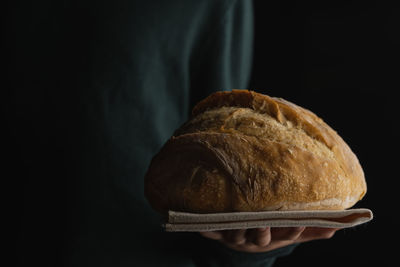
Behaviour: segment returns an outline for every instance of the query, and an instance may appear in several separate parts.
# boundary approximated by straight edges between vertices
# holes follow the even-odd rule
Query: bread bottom
[[[332,198],[326,199],[319,201],[303,203],[299,202],[281,202],[273,206],[270,206],[265,209],[267,211],[272,211],[285,210],[289,211],[302,210],[343,210],[348,208],[354,205],[358,201],[358,197],[347,197],[346,199]]]

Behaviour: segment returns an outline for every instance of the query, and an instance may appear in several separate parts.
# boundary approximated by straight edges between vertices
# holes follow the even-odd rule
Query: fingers
[[[271,240],[271,228],[269,227],[264,227],[266,228],[261,228],[255,229],[252,231],[254,234],[250,240],[250,236],[248,241],[258,246],[263,247],[264,247],[270,244]]]
[[[271,241],[271,234],[270,227],[266,227],[264,228],[253,229],[229,230],[220,231],[204,232],[199,232],[202,236],[207,238],[220,241],[224,243],[236,246],[247,244],[264,247],[268,245]]]
[[[227,242],[234,245],[241,245],[245,243],[246,243],[246,229],[241,229],[237,230],[230,230],[222,231],[223,239]]]
[[[223,237],[222,233],[220,232],[222,231],[211,231],[207,232],[200,232],[200,234],[204,237],[214,240],[221,240]]]
[[[278,247],[291,244],[297,242],[297,240],[305,229],[305,227],[294,227],[280,228],[276,228],[264,227],[266,228],[261,228],[249,230],[249,233],[247,242],[255,245],[259,247],[265,247],[269,246],[274,247]]]
[[[304,231],[299,239],[299,242],[304,242],[321,239],[328,239],[332,238],[336,231],[340,229],[338,228],[329,228],[311,227],[307,227]]]
[[[272,234],[273,240],[286,241],[297,241],[302,234],[306,228],[307,227],[288,227],[282,228],[276,227],[278,228],[274,228],[271,230]]]
[[[242,229],[238,230],[229,230],[215,231],[203,232],[199,232],[202,236],[213,240],[218,240],[225,243],[229,243],[235,245],[240,245],[246,243],[246,229]]]
[[[206,232],[200,232],[201,235],[210,239],[216,240],[235,250],[249,252],[264,252],[269,251],[292,244],[305,242],[320,239],[328,239],[332,237],[338,229],[336,228],[303,227],[287,227],[277,228],[263,227],[265,228],[229,230]]]

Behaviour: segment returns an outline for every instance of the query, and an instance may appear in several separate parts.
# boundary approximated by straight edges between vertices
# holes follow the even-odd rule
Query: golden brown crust
[[[366,185],[362,169],[356,157],[340,136],[312,112],[284,100],[245,90],[234,90],[230,92],[217,92],[197,104],[193,111],[193,117],[176,131],[174,135],[153,159],[145,178],[145,193],[151,205],[158,211],[174,210],[200,213],[242,211],[282,210],[331,209],[344,209],[350,207],[363,197],[366,191]]]

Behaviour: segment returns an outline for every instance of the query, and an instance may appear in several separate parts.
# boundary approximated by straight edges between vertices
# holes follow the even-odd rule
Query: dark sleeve
[[[273,265],[277,258],[286,256],[292,253],[297,244],[276,249],[268,252],[260,253],[249,253],[236,251],[228,248],[222,244],[220,242],[204,238],[198,234],[193,234],[191,244],[193,244],[192,251],[192,257],[195,264],[197,266],[224,267],[222,266],[239,267],[251,266],[254,267],[269,267]]]
[[[225,266],[232,266],[239,267],[243,266],[262,267],[268,267],[272,266],[277,258],[289,255],[297,245],[292,245],[276,249],[272,251],[261,253],[251,253],[240,252],[229,249],[222,245],[220,245],[219,251],[221,259],[224,262]]]
[[[191,60],[190,83],[190,103],[192,107],[199,101],[214,91],[236,89],[247,89],[250,80],[252,67],[253,41],[253,36],[254,32],[253,25],[253,10],[252,1],[228,1],[224,15],[220,17],[219,24],[210,25],[209,33],[194,47],[193,56]]]
[[[219,90],[242,89],[248,89],[252,68],[253,38],[253,16],[252,1],[232,1],[225,14],[221,19],[220,26],[213,29],[206,40],[201,44],[198,52],[194,53],[197,57],[193,62],[191,76],[191,86],[190,90],[191,98],[191,106],[212,92]],[[228,248],[216,241],[205,239],[198,234],[193,237],[195,246],[193,257],[197,266],[261,266],[265,267],[272,266],[277,257],[285,256],[291,253],[295,246],[289,246],[271,251],[266,253],[247,253],[234,251]]]

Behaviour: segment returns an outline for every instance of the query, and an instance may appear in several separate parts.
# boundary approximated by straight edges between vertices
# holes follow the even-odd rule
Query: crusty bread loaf
[[[211,95],[196,105],[191,118],[179,128],[152,161],[145,178],[145,194],[152,207],[162,213],[170,210],[203,213],[243,211],[293,210],[337,210],[349,208],[362,198],[366,192],[366,185],[363,171],[355,155],[338,134],[312,112],[279,98],[274,98],[247,90],[234,90],[230,92],[218,92]]]

